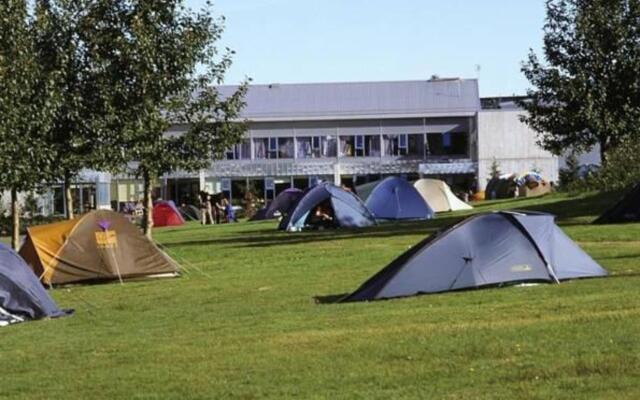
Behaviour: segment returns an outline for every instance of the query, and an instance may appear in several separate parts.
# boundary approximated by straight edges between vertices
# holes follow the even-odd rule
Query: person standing
[[[214,217],[214,212],[212,202],[212,196],[208,194],[206,202],[206,210],[209,221],[210,224],[214,224],[216,223],[216,219]]]
[[[213,223],[213,218],[211,213],[211,209],[210,196],[207,192],[201,191],[199,196],[200,202],[201,224],[206,226],[207,222],[207,216],[209,220],[209,223]]]
[[[237,220],[235,216],[235,212],[232,205],[231,204],[225,197],[223,197],[221,203],[223,209],[226,216],[226,222],[230,223],[233,222],[237,222]]]
[[[214,196],[214,209],[216,221],[219,224],[223,222],[223,220],[225,213],[225,208],[223,202],[226,199],[220,194],[218,194]]]

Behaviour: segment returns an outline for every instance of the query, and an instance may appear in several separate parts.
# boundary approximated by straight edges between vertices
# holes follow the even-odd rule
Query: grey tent
[[[187,205],[179,207],[178,208],[178,209],[184,220],[189,221],[200,221],[201,219],[200,211],[198,208],[193,205]]]
[[[401,255],[342,301],[358,301],[402,297],[426,293],[432,293],[520,282],[557,282],[568,279],[606,276],[607,272],[574,243],[555,223],[553,215],[543,213],[498,212],[472,216],[438,234],[431,236]]]
[[[69,313],[58,308],[32,271],[17,253],[4,245],[0,243],[0,327],[8,324],[49,317],[53,318],[63,316]]]
[[[593,222],[595,224],[623,223],[628,222],[636,222],[640,221],[640,184],[637,184],[621,199]]]

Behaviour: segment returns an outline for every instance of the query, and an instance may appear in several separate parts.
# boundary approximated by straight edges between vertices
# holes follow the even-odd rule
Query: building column
[[[178,181],[178,177],[174,177],[174,202],[178,203],[179,201],[178,194],[179,196]]]
[[[62,203],[63,207],[63,215],[67,216],[67,205],[65,200],[64,202],[64,198],[66,191],[66,186],[63,182],[61,186],[62,190],[62,193],[63,199]]]
[[[204,170],[200,170],[199,173],[199,191],[203,191],[206,189],[205,176],[205,172]]]
[[[167,191],[168,185],[168,176],[166,173],[162,175],[161,191],[160,195],[163,200],[168,200],[168,189]]]
[[[341,184],[340,163],[338,162],[337,162],[334,165],[334,184],[338,186],[342,185]]]

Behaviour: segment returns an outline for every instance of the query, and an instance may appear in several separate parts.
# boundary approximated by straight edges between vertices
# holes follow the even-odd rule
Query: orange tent
[[[111,211],[92,211],[76,219],[28,228],[26,240],[19,253],[45,284],[62,284],[86,281],[120,280],[140,277],[177,275],[179,266],[122,215]]]

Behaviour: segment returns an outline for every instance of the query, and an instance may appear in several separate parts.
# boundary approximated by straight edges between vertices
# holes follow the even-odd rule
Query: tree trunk
[[[69,174],[65,173],[64,177],[65,199],[66,214],[66,218],[70,220],[74,218],[73,201],[72,191],[71,186],[71,180]]]
[[[149,172],[145,170],[143,173],[144,187],[144,204],[143,219],[142,223],[143,229],[144,234],[150,239],[152,239],[152,234],[153,218],[152,216],[153,206],[151,182],[151,178]]]
[[[600,140],[600,151],[601,165],[605,167],[607,160],[607,153],[609,149],[609,144],[608,142],[605,138],[604,140]]]
[[[20,209],[18,201],[18,197],[16,189],[11,189],[11,202],[12,224],[12,233],[11,240],[12,248],[17,251],[19,247],[20,243]]]

